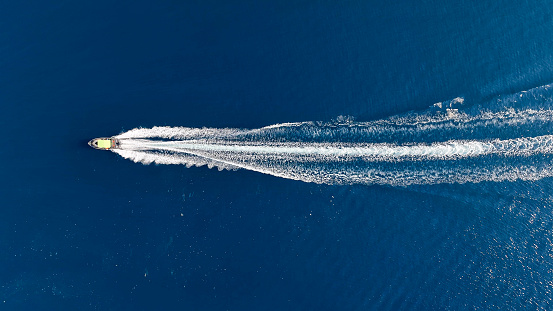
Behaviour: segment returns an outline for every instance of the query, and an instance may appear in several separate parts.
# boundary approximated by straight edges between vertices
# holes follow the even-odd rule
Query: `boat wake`
[[[145,164],[176,164],[215,167],[219,169],[246,169],[281,177],[308,182],[331,184],[379,184],[403,186],[414,184],[459,183],[489,181],[535,180],[553,175],[553,135],[549,135],[553,125],[553,86],[547,85],[531,90],[495,99],[481,105],[466,106],[461,98],[434,105],[424,112],[408,114],[370,122],[355,122],[348,118],[342,118],[330,123],[316,122],[284,123],[253,130],[241,129],[229,129],[170,127],[137,128],[113,137],[119,140],[119,149],[110,149],[127,159]]]

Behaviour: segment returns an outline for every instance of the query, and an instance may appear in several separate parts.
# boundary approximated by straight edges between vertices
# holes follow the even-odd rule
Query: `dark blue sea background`
[[[553,82],[553,3],[549,1],[242,1],[70,1],[3,1],[0,5],[0,125],[3,136],[0,151],[0,310],[553,310],[553,180],[398,187],[357,185],[333,186],[294,181],[245,170],[231,171],[171,165],[139,165],[112,153],[94,150],[86,144],[90,138],[110,136],[138,127],[167,126],[256,128],[278,123],[302,121],[329,121],[343,115],[366,121],[424,109],[437,102],[464,96],[466,105],[484,105],[488,101]]]

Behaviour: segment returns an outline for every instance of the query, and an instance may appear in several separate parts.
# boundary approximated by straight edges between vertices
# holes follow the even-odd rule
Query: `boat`
[[[96,149],[104,150],[117,149],[119,146],[119,140],[112,137],[108,138],[103,137],[99,138],[96,138],[89,141],[88,144],[92,147]]]

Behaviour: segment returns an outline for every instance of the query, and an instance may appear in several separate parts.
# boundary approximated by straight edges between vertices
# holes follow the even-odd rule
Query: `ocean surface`
[[[549,1],[275,1],[57,1],[53,4],[33,0],[0,2],[0,127],[3,137],[0,152],[0,310],[553,310],[553,202],[552,153],[531,139],[548,136],[553,131],[553,2]],[[431,114],[442,116],[451,127],[424,132],[415,126],[409,137],[363,136],[377,143],[412,144],[477,141],[525,141],[523,148],[471,158],[451,157],[431,161],[433,172],[412,158],[419,182],[397,182],[414,167],[379,154],[378,163],[387,170],[381,182],[330,182],[326,179],[290,178],[292,173],[310,177],[312,172],[342,172],[340,160],[332,165],[285,156],[277,176],[248,169],[217,170],[218,165],[201,166],[134,163],[114,153],[91,149],[86,143],[92,138],[116,136],[136,128],[171,127],[227,129],[257,129],[277,124],[308,122],[312,124],[371,124]],[[461,121],[497,113],[491,123],[456,130]],[[292,128],[281,140],[293,138],[312,147],[317,136],[300,136]],[[275,143],[273,135],[259,138],[261,149]],[[501,169],[507,179],[486,175]],[[349,165],[346,170],[353,175],[360,166]],[[519,121],[503,123],[502,114]],[[261,157],[267,168],[276,163]]]

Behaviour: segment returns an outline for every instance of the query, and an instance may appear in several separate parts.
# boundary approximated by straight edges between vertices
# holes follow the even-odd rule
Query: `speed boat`
[[[92,147],[96,149],[104,150],[117,149],[119,146],[119,140],[112,137],[108,138],[103,137],[101,138],[96,138],[89,141],[88,144]]]

